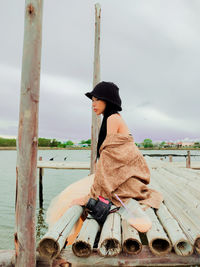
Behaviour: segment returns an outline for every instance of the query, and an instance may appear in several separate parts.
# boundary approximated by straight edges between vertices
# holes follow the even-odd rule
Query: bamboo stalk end
[[[92,251],[91,245],[90,244],[80,240],[81,241],[76,242],[72,245],[72,249],[75,255],[79,257],[89,257],[91,255]]]
[[[98,249],[99,254],[102,256],[114,256],[118,255],[121,251],[121,245],[119,241],[120,240],[118,240],[114,238],[108,238],[103,241]]]
[[[60,252],[60,248],[59,244],[56,240],[47,237],[47,238],[42,239],[39,243],[38,247],[38,251],[40,255],[41,256],[50,259],[56,258],[59,254]]]
[[[184,239],[183,239],[181,240],[180,240],[176,243],[174,245],[174,249],[177,255],[183,256],[187,256],[192,255],[193,251],[193,247],[189,241]]]
[[[167,239],[163,238],[155,238],[154,240],[153,238],[149,244],[149,247],[153,254],[158,255],[164,255],[170,252],[171,252],[172,248],[172,245],[171,244]]]
[[[198,254],[200,254],[200,237],[197,237],[195,241],[194,246]]]
[[[140,253],[142,249],[142,245],[139,241],[138,243],[138,240],[131,238],[127,239],[123,244],[123,252],[129,254],[135,255]]]

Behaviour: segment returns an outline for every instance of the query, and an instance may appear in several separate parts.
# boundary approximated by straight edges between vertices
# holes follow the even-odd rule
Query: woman
[[[119,113],[122,110],[121,105],[121,99],[119,95],[119,88],[113,83],[103,81],[96,85],[92,92],[85,93],[91,99],[94,112],[98,115],[103,114],[103,119],[102,124],[100,129],[97,147],[97,155],[98,161],[93,184],[91,188],[90,194],[86,197],[73,202],[77,204],[85,204],[89,197],[97,198],[100,195],[111,200],[116,206],[121,206],[121,204],[115,196],[116,193],[122,200],[126,201],[132,197],[145,205],[158,208],[162,200],[161,194],[154,190],[148,188],[147,185],[150,181],[150,173],[148,167],[144,158],[135,144],[132,136],[126,124]]]
[[[162,201],[162,195],[158,192],[147,187],[147,185],[150,181],[150,173],[148,167],[144,158],[135,144],[132,136],[126,124],[119,113],[122,110],[121,105],[121,100],[119,94],[119,88],[113,83],[103,81],[96,85],[94,89],[86,94],[92,101],[93,110],[98,115],[103,115],[102,125],[100,129],[97,147],[97,160],[98,158],[95,174],[87,177],[78,182],[71,185],[60,194],[60,200],[58,199],[54,201],[55,213],[59,206],[62,207],[62,213],[71,206],[76,204],[85,205],[90,198],[94,198],[96,199],[100,196],[110,199],[115,206],[122,206],[115,194],[123,201],[125,202],[131,198],[138,200],[142,204],[148,207],[159,208],[159,206]],[[73,191],[73,201],[68,194]],[[74,198],[75,195],[80,197],[78,198]],[[53,220],[49,219],[49,222]],[[62,199],[65,201],[60,201]],[[48,212],[49,214],[53,212]]]

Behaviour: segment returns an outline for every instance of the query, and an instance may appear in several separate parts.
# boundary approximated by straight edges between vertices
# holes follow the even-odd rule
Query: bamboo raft
[[[152,228],[145,234],[141,234],[127,223],[127,221],[122,219],[118,213],[113,213],[109,215],[101,230],[96,220],[86,219],[74,243],[70,246],[65,247],[67,239],[71,230],[81,215],[83,210],[80,206],[74,206],[68,210],[63,216],[45,235],[40,241],[38,245],[37,266],[50,266],[53,262],[57,267],[56,262],[66,262],[66,266],[92,266],[96,265],[103,266],[117,266],[121,265],[128,266],[161,266],[200,265],[200,187],[199,189],[200,176],[199,172],[188,168],[180,168],[171,163],[146,157],[147,162],[151,172],[151,181],[150,186],[162,192],[164,198],[164,202],[157,211],[150,208],[146,211],[152,222]],[[7,256],[7,264],[0,266],[15,266],[8,262],[8,254],[13,257],[13,251],[7,252],[1,250],[0,259]],[[96,235],[100,235],[98,246],[94,247]]]
[[[200,190],[199,186],[200,178],[200,174],[192,169],[188,169],[178,168],[170,163],[146,157],[151,173],[151,186],[163,193],[164,198],[164,202],[157,211],[150,208],[146,211],[152,222],[152,228],[145,234],[141,234],[128,224],[126,220],[122,220],[118,212],[109,214],[100,232],[99,224],[94,220],[86,219],[83,224],[82,228],[73,245],[63,249],[69,233],[73,225],[67,226],[73,213],[77,215],[74,224],[81,215],[81,210],[77,213],[73,211],[80,206],[74,206],[63,215],[68,219],[63,223],[62,217],[55,227],[48,232],[39,243],[38,248],[39,254],[53,261],[58,255],[70,263],[90,266],[108,264],[115,266],[126,262],[126,266],[152,266],[155,264],[168,265],[166,266],[200,264]],[[100,236],[98,246],[94,248],[95,239],[98,233]],[[147,240],[148,246],[141,239],[142,236]]]

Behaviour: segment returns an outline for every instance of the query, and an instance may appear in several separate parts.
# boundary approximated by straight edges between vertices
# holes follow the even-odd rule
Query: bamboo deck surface
[[[191,168],[194,169],[200,170],[200,161],[192,161],[191,159]],[[186,163],[184,162],[172,162],[171,164],[176,167],[186,168],[184,167],[186,167]]]
[[[62,250],[60,256],[59,255],[60,260],[56,259],[53,266],[98,266],[170,266],[200,266],[200,243],[200,228],[199,224],[200,218],[199,212],[200,200],[200,190],[198,184],[200,180],[200,176],[199,172],[191,169],[186,169],[184,163],[174,162],[170,163],[165,161],[152,159],[147,157],[147,162],[151,170],[152,179],[150,180],[153,187],[163,193],[165,205],[169,210],[174,218],[185,232],[187,238],[195,248],[193,252],[187,256],[181,256],[176,254],[173,250],[168,252],[168,253],[157,255],[153,253],[149,245],[143,244],[141,252],[136,255],[125,254],[123,252],[116,256],[108,257],[102,257],[95,251],[88,257],[79,257],[75,256],[70,246]],[[38,161],[38,168],[72,169],[89,169],[89,162],[70,162]],[[14,256],[14,251],[2,250],[0,253],[0,266],[13,266],[10,259]],[[38,256],[37,263],[37,267],[43,267],[52,266],[49,262]],[[177,230],[173,229],[171,230],[172,239],[176,236]],[[192,167],[200,166],[200,162],[192,162]],[[71,264],[60,265],[58,264],[63,261],[70,263]],[[157,211],[156,215],[161,219],[163,217]],[[162,223],[166,231],[168,230],[164,226],[164,221],[160,220]],[[169,218],[164,217],[165,221],[169,222]]]
[[[95,265],[102,266],[183,266],[200,265],[200,260],[199,243],[200,239],[199,214],[200,192],[196,185],[200,179],[199,172],[191,169],[186,169],[184,162],[181,164],[174,162],[168,162],[148,157],[146,159],[151,171],[152,180],[150,187],[152,186],[163,194],[165,200],[164,202],[166,206],[159,209],[159,211],[154,214],[153,209],[150,215],[153,222],[152,229],[147,233],[148,245],[142,243],[142,251],[137,254],[133,255],[122,252],[114,257],[102,257],[101,253],[94,251],[91,253],[89,257],[77,257],[72,250],[70,246],[61,251],[60,257],[74,266],[93,266]],[[161,241],[159,250],[156,245],[151,245],[151,241],[154,242],[156,240]],[[180,226],[184,230],[183,237],[178,237],[178,233],[181,231]],[[160,235],[164,228],[167,234],[166,238]],[[162,248],[162,245],[166,245],[169,241],[169,249]],[[171,212],[171,217],[167,217],[166,211]],[[200,166],[199,162],[195,162],[194,166]],[[85,243],[84,234],[81,240]],[[174,249],[171,251],[170,246],[173,245]],[[174,250],[179,241],[179,244],[175,251]],[[167,240],[169,236],[171,240]],[[163,238],[164,242],[161,239]]]

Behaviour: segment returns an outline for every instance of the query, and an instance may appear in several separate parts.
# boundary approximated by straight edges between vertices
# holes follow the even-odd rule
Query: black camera
[[[92,198],[91,197],[86,205],[86,209],[87,209],[89,214],[93,216],[92,217],[100,224],[102,224],[105,222],[106,218],[110,212],[111,206],[112,206],[112,202],[108,199],[102,198],[104,197],[98,196],[100,197],[96,200]]]

